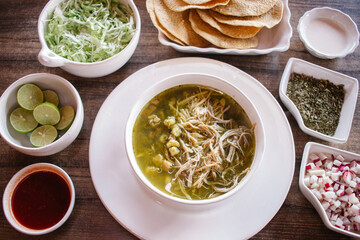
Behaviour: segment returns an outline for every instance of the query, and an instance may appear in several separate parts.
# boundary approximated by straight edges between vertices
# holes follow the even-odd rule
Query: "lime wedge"
[[[41,147],[49,144],[53,142],[57,137],[58,133],[55,127],[51,125],[45,125],[37,128],[31,133],[30,137],[30,141],[33,146],[37,147]]]
[[[42,103],[35,107],[33,114],[36,121],[42,125],[53,125],[57,124],[60,120],[60,112],[58,108],[53,104],[48,102],[44,102],[46,103]]]
[[[59,130],[67,130],[71,125],[73,121],[75,116],[75,112],[73,107],[68,105],[60,108],[60,112],[61,116],[60,122],[56,125],[56,128]]]
[[[32,131],[37,127],[38,123],[33,116],[33,112],[32,111],[21,108],[16,108],[10,115],[10,122],[13,127],[17,132],[24,133],[28,133]]]
[[[20,106],[25,109],[30,110],[34,110],[34,108],[38,105],[43,102],[43,93],[41,89],[37,86],[34,84],[25,84],[21,86],[17,92],[17,101]]]
[[[47,102],[53,103],[56,106],[60,105],[59,104],[59,98],[56,92],[52,90],[45,90],[43,91],[44,97],[44,101]]]

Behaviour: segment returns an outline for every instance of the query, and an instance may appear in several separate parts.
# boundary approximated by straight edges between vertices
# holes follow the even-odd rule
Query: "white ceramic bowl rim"
[[[17,230],[25,234],[32,235],[40,235],[45,234],[51,232],[55,230],[65,223],[71,214],[75,203],[75,189],[72,181],[69,175],[61,168],[53,164],[47,163],[36,163],[23,168],[17,172],[11,179],[7,185],[4,192],[3,199],[3,207],[4,213],[9,223]],[[70,203],[68,209],[63,217],[59,222],[52,226],[48,228],[40,230],[36,230],[28,228],[19,223],[16,219],[12,211],[11,204],[11,200],[13,192],[22,179],[35,172],[44,171],[44,170],[53,172],[62,177],[66,182],[69,188],[70,192]]]
[[[128,46],[134,43],[133,42],[137,41],[136,39],[138,38],[135,36],[140,34],[140,23],[141,25],[140,15],[136,6],[133,1],[134,0],[122,0],[122,2],[127,1],[133,12],[134,17],[136,26],[135,32],[132,38],[126,47],[123,49],[118,53],[108,58],[101,61],[86,63],[73,61],[58,55],[50,49],[49,48],[45,40],[44,33],[45,21],[42,19],[47,19],[48,11],[49,8],[51,7],[52,3],[60,0],[50,0],[45,6],[40,14],[39,18],[38,19],[38,31],[39,39],[41,43],[42,47],[41,51],[43,51],[48,52],[51,57],[55,60],[60,58],[63,63],[62,65],[66,63],[71,63],[76,64],[80,66],[88,66],[95,65],[100,63],[104,63],[111,60],[126,51],[124,50],[130,47]],[[59,1],[63,1],[65,0],[61,0]]]
[[[359,33],[357,25],[352,19],[349,15],[337,9],[332,8],[328,7],[321,7],[317,8],[314,8],[304,13],[304,14],[299,20],[297,28],[299,35],[301,40],[309,51],[309,52],[317,57],[329,59],[340,57],[344,57],[349,54],[353,53],[359,44]],[[314,15],[314,18],[318,18],[318,14],[323,12],[326,13],[331,12],[339,16],[343,16],[342,20],[346,19],[347,24],[348,23],[346,28],[342,28],[346,31],[355,33],[354,37],[353,35],[354,40],[350,47],[345,50],[338,53],[326,53],[320,50],[315,48],[312,44],[308,43],[307,38],[305,35],[304,30],[305,26],[304,25],[308,18]],[[325,15],[321,18],[325,18],[334,22],[334,19],[330,16]],[[339,18],[335,19],[338,20]]]
[[[142,96],[152,96],[142,102],[138,101],[134,106],[132,111],[130,112],[125,131],[125,142],[129,161],[131,166],[140,182],[157,195],[164,199],[169,199],[173,202],[188,205],[205,205],[215,203],[227,198],[233,195],[245,185],[247,181],[249,181],[260,164],[263,157],[263,150],[265,145],[263,136],[264,132],[262,121],[259,114],[252,104],[248,97],[239,89],[225,80],[215,76],[195,73],[188,73],[173,76],[160,80],[153,86],[146,91]],[[211,78],[219,82],[223,85],[227,85],[232,88],[247,102],[254,113],[252,118],[256,118],[256,144],[255,153],[251,169],[235,188],[228,192],[211,199],[197,200],[192,200],[184,199],[169,195],[161,191],[151,184],[151,183],[144,175],[138,166],[133,152],[132,143],[132,129],[137,116],[145,104],[155,96],[167,89],[181,85],[191,85],[195,84],[201,86],[217,89],[227,94],[233,98],[235,98],[221,89],[211,86],[210,81],[206,83],[178,82],[167,84],[171,86],[164,87],[161,85],[166,85],[166,82],[171,82],[172,79],[184,77],[183,76],[187,77],[191,76],[195,76],[207,78]],[[154,90],[158,87],[163,90]],[[245,109],[244,104],[240,104]],[[251,116],[247,115],[251,118]]]
[[[68,141],[68,137],[77,135],[81,128],[83,123],[84,111],[81,98],[79,94],[75,88],[70,82],[63,78],[57,75],[46,73],[34,73],[22,77],[11,84],[4,92],[0,98],[0,105],[7,104],[8,98],[10,94],[22,85],[29,82],[28,79],[33,79],[45,77],[49,79],[54,79],[61,82],[62,85],[67,87],[71,91],[71,95],[73,95],[76,100],[73,107],[75,107],[75,117],[72,124],[68,130],[60,137],[50,144],[42,147],[31,147],[23,146],[19,144],[13,142],[10,137],[8,131],[3,130],[3,126],[7,126],[6,122],[2,122],[3,120],[8,121],[8,116],[6,116],[6,120],[2,118],[0,122],[3,124],[0,128],[0,134],[7,143],[12,146],[21,151],[25,151],[32,156],[35,153],[43,152],[52,151],[54,146],[65,145],[71,144]]]

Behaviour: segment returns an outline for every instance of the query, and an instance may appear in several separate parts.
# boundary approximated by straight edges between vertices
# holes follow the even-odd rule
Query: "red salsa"
[[[61,220],[69,208],[70,202],[70,190],[68,184],[62,177],[55,173],[48,171],[39,171],[30,174],[17,185],[12,196],[11,203],[13,213],[18,222],[24,226],[31,229],[38,230],[45,229],[53,226]]]

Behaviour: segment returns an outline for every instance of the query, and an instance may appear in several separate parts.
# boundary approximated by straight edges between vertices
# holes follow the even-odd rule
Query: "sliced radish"
[[[340,228],[344,227],[343,226],[343,222],[341,218],[337,218],[336,223],[335,221],[335,226],[339,227]]]
[[[350,212],[354,215],[359,215],[359,212],[360,208],[356,205],[352,205],[349,209]]]
[[[327,162],[329,163],[325,163],[326,168],[330,170],[333,166],[333,162]]]
[[[323,198],[328,199],[326,200],[330,200],[334,198],[335,198],[336,194],[333,192],[329,192],[331,191],[322,193]]]
[[[317,177],[316,175],[310,175],[310,184],[316,183],[318,178]]]
[[[358,215],[353,218],[353,219],[356,223],[360,223],[360,215]]]
[[[312,163],[306,165],[306,170],[312,169],[314,167],[311,165],[315,165]]]
[[[325,210],[327,210],[329,208],[330,204],[329,202],[323,202],[322,205]]]
[[[315,162],[320,161],[320,157],[319,156],[315,154],[311,154],[309,157],[310,160],[315,163]]]
[[[326,155],[323,153],[319,153],[318,155],[321,161],[326,161],[328,159]]]
[[[338,160],[342,162],[346,159],[343,158],[343,156],[339,155],[336,157],[336,160]]]
[[[345,193],[349,195],[353,193],[353,189],[351,187],[347,187],[349,188],[346,188]]]
[[[359,200],[356,196],[354,192],[353,194],[349,195],[349,202],[353,204],[355,204],[359,203]]]
[[[336,195],[340,197],[345,195],[345,191],[343,189],[339,189],[336,193]]]
[[[355,181],[351,181],[350,180],[349,185],[351,188],[356,188],[357,187],[357,183]]]
[[[336,159],[335,161],[334,159],[333,165],[334,165],[338,167],[342,164],[342,162]]]
[[[325,170],[321,169],[312,169],[308,170],[308,171],[310,175],[314,175],[320,177],[318,176],[325,177]]]

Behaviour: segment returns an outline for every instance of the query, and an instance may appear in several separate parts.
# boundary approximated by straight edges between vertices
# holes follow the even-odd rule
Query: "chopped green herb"
[[[68,0],[59,4],[54,10],[48,22],[45,37],[48,47],[58,55],[73,61],[88,63],[101,61],[111,57],[123,50],[130,42],[135,32],[135,24],[132,9],[117,1],[113,0],[94,0],[90,1],[76,0]]]
[[[318,79],[302,74],[292,73],[289,79],[286,95],[294,102],[300,113],[304,122],[305,126],[321,133],[332,136],[334,135],[339,122],[340,116],[345,94],[344,86],[342,84],[336,85],[328,80]]]

